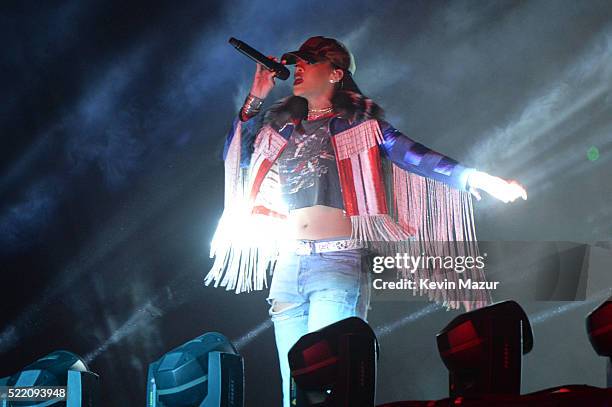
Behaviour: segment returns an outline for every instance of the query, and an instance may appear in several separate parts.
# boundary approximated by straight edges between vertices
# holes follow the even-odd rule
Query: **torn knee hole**
[[[297,305],[296,303],[286,302],[274,302],[272,310],[274,312],[279,312],[292,306]]]

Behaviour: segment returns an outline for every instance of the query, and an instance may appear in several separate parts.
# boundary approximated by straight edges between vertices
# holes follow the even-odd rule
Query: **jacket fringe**
[[[241,146],[241,123],[238,123],[225,160],[225,207],[212,239],[210,249],[210,257],[215,259],[211,268],[204,280],[205,285],[222,286],[239,293],[267,288],[267,271],[271,269],[278,255],[278,248],[284,232],[285,224],[282,217],[268,216],[272,213],[282,214],[282,210],[272,205],[273,198],[278,198],[274,185],[278,185],[278,173],[276,168],[271,169],[261,183],[260,189],[265,192],[254,201],[250,199],[253,175],[257,173],[262,160],[254,160],[248,169],[240,168]],[[271,132],[269,128],[265,132],[261,132],[256,143],[264,149],[266,145],[265,141],[271,141]],[[253,213],[254,207],[267,209],[263,214]],[[269,143],[272,148],[276,149],[273,143]]]
[[[405,228],[415,231],[416,242],[409,242],[405,251],[414,256],[421,254],[444,258],[448,256],[470,256],[475,258],[480,255],[475,230],[472,196],[467,192],[454,189],[443,183],[408,172],[391,163],[393,176],[393,211],[395,220]],[[449,309],[458,309],[462,304],[467,311],[485,306],[492,302],[490,294],[487,290],[474,290],[467,288],[459,288],[459,279],[470,279],[476,282],[486,282],[484,270],[475,267],[467,269],[461,273],[439,267],[427,269],[420,269],[412,276],[402,272],[402,278],[426,279],[442,282],[446,281],[455,282],[456,290],[419,290],[418,295],[427,294],[428,298],[444,305]]]
[[[210,256],[215,258],[213,265],[204,280],[205,286],[214,283],[214,287],[223,286],[228,290],[234,290],[236,294],[267,288],[267,276],[278,256],[278,241],[265,239],[262,235],[261,230],[266,230],[272,236],[279,236],[282,228],[280,221],[272,217],[261,215],[251,215],[249,220],[243,217],[244,223],[236,227],[239,220],[234,213],[224,211],[215,234],[211,246]],[[240,238],[236,238],[235,234],[240,234]]]
[[[377,145],[383,139],[375,119],[382,117],[383,111],[374,102],[362,95],[346,91],[337,93],[332,102],[351,122],[364,121],[334,136],[340,171],[345,176],[344,189],[350,184],[351,177],[359,177],[363,189],[355,193],[345,210],[351,218],[351,239],[364,243],[375,252],[387,255],[406,253],[412,256],[479,256],[476,236],[471,195],[434,180],[406,171],[385,159],[381,163]],[[215,258],[213,266],[205,278],[205,285],[223,286],[238,293],[267,288],[267,274],[272,274],[287,223],[280,217],[266,216],[276,212],[268,201],[263,201],[264,214],[253,213],[253,208],[257,203],[249,200],[254,165],[247,171],[240,169],[241,130],[239,124],[229,147],[225,163],[226,177],[225,208],[212,241],[210,255]],[[303,97],[290,96],[275,104],[266,114],[265,124],[268,130],[262,131],[256,145],[275,144],[264,140],[276,140],[274,132],[290,120],[298,121],[305,118]],[[458,289],[453,290],[414,290],[413,294],[424,295],[450,309],[457,309],[463,306],[467,311],[491,304],[490,292],[483,290]],[[437,267],[430,267],[411,272],[397,270],[399,276],[416,280],[423,279],[443,282],[469,278],[481,282],[486,280],[483,270],[473,268],[461,273]],[[266,195],[273,194],[278,181],[274,176],[278,174],[270,170],[259,190]],[[386,176],[385,182],[379,183]]]

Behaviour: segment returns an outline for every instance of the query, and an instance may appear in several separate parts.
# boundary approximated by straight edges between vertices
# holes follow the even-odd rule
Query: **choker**
[[[312,120],[318,118],[318,117],[326,115],[334,111],[333,105],[323,109],[308,109],[307,121],[308,120]]]

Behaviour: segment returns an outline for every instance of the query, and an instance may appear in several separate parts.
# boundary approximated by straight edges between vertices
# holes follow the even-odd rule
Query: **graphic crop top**
[[[299,125],[294,128],[287,145],[278,158],[282,196],[290,210],[319,205],[323,205],[341,209],[344,209],[343,201],[336,161],[328,126],[331,116],[308,121],[302,120],[303,133]]]

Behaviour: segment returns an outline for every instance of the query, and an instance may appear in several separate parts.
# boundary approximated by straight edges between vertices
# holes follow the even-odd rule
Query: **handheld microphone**
[[[282,64],[268,58],[262,54],[245,43],[232,37],[229,39],[229,43],[235,47],[239,51],[250,58],[264,66],[268,70],[276,72],[276,77],[282,80],[286,80],[290,75],[290,71]]]

